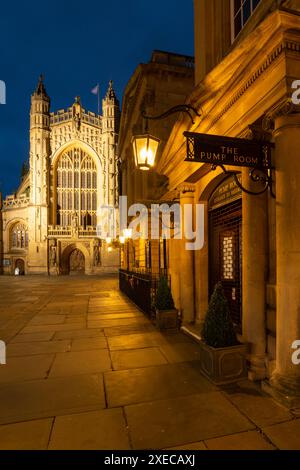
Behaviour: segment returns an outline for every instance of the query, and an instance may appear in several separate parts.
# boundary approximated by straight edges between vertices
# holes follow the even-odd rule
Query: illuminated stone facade
[[[3,243],[3,273],[13,274],[17,266],[21,273],[39,273],[64,274],[76,272],[90,274],[117,268],[119,261],[118,250],[110,248],[96,237],[96,227],[99,222],[99,208],[103,205],[118,206],[118,166],[117,145],[120,112],[119,105],[111,81],[105,97],[102,101],[103,115],[98,115],[83,108],[78,96],[73,105],[65,110],[50,113],[50,99],[46,91],[42,78],[40,78],[38,85],[31,98],[29,172],[25,174],[16,194],[6,197],[2,205]]]

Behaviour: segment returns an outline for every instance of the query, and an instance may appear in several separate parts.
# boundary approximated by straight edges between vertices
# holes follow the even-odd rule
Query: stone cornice
[[[300,106],[295,105],[290,98],[285,98],[279,103],[278,103],[270,110],[268,112],[265,116],[262,123],[263,130],[267,131],[274,130],[274,123],[275,119],[281,116],[286,116],[292,114],[296,114],[300,113]]]
[[[273,63],[276,60],[285,52],[291,52],[296,53],[300,55],[300,42],[285,40],[283,40],[273,51],[261,65],[256,70],[239,89],[231,98],[225,105],[222,109],[215,117],[211,122],[211,128],[221,119],[223,115],[227,113],[243,96],[254,84],[267,70]]]

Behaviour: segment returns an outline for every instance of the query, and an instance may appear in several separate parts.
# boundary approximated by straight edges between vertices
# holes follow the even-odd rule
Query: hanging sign
[[[261,169],[271,169],[271,148],[275,145],[271,143],[245,139],[224,137],[214,135],[185,132],[184,135],[187,139],[187,156],[185,161],[203,163],[208,163],[214,165],[224,165],[254,168]]]

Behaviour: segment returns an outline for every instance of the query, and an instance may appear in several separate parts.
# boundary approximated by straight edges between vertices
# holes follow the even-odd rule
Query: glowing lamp
[[[130,228],[125,229],[123,230],[124,238],[126,239],[130,239],[132,236],[132,229]]]
[[[142,170],[149,170],[154,165],[158,147],[160,142],[160,139],[154,137],[148,134],[144,134],[146,135],[141,135],[133,136],[132,141],[133,148],[136,167]]]

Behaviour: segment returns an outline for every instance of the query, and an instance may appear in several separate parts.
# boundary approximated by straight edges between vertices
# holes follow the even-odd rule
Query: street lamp
[[[132,140],[135,162],[136,167],[142,170],[149,170],[154,164],[158,147],[161,140],[148,134],[143,135],[139,135],[133,136]]]
[[[136,168],[146,171],[154,166],[158,148],[160,141],[158,138],[153,136],[148,133],[148,120],[158,120],[166,118],[170,115],[176,113],[180,112],[184,112],[188,114],[194,124],[192,112],[196,115],[200,117],[200,115],[194,107],[187,104],[174,106],[164,113],[160,115],[156,116],[150,116],[146,115],[144,110],[142,110],[142,116],[146,121],[145,130],[146,128],[145,134],[141,135],[136,135],[132,137],[132,143],[135,162]]]

